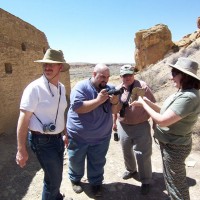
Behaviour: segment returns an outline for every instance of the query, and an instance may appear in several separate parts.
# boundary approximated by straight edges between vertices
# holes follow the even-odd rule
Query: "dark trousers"
[[[63,198],[61,194],[60,193],[60,188],[62,179],[63,167],[63,163],[64,143],[61,134],[55,135],[36,134],[32,134],[30,133],[29,137],[29,141],[32,149],[33,151],[36,155],[39,162],[41,166],[44,171],[44,183],[43,187],[42,200],[62,200]]]

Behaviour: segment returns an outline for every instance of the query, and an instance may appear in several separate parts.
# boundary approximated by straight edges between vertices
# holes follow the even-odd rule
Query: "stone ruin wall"
[[[36,63],[32,62],[35,60],[42,59],[44,54],[46,50],[49,46],[47,39],[44,33],[37,29],[33,26],[29,24],[9,13],[1,9],[0,10],[0,100],[0,135],[6,133],[10,133],[15,134],[16,130],[17,121],[19,114],[19,106],[21,98],[22,93],[27,84],[37,78],[41,76],[42,72],[41,64]],[[69,71],[61,72],[61,82],[65,85],[67,94],[71,93],[70,92],[70,78]],[[69,96],[67,96],[68,102],[69,100]]]

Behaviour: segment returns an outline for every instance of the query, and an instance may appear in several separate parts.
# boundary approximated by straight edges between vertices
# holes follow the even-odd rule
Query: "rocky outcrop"
[[[158,24],[153,27],[146,30],[141,30],[135,34],[135,40],[135,66],[137,70],[140,70],[144,68],[149,65],[154,64],[158,61],[164,58],[165,54],[175,45],[172,41],[171,33],[167,26],[163,24]]]
[[[200,30],[198,30],[193,33],[189,34],[185,36],[180,40],[177,42],[175,42],[176,46],[177,46],[180,48],[178,49],[183,48],[187,48],[187,47],[198,39],[200,38]]]

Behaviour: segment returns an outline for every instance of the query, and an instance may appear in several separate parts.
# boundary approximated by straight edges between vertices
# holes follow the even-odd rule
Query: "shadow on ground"
[[[161,173],[154,173],[153,176],[154,182],[151,186],[150,194],[146,195],[141,195],[140,192],[140,186],[134,185],[129,183],[119,182],[115,182],[104,184],[103,185],[103,196],[101,197],[95,198],[92,192],[92,191],[91,187],[89,183],[82,183],[83,189],[84,189],[84,193],[88,196],[88,199],[111,200],[115,199],[120,200],[162,200],[167,198],[167,196],[164,192],[165,188],[163,177]],[[155,194],[159,194],[159,196],[155,196]]]
[[[67,155],[65,155],[65,163],[63,173],[63,179],[61,188],[61,192],[66,194],[66,196],[73,197],[73,200],[90,200],[88,199],[110,200],[165,200],[167,197],[162,171],[160,153],[157,148],[153,148],[152,162],[153,166],[153,176],[150,193],[144,196],[140,194],[140,186],[141,184],[138,179],[138,175],[131,179],[124,180],[120,177],[124,170],[124,166],[122,154],[120,150],[120,144],[111,140],[109,151],[107,157],[107,162],[105,168],[105,181],[103,185],[103,197],[95,198],[93,194],[90,186],[85,176],[82,183],[84,191],[80,194],[76,194],[72,189],[67,173],[68,169]],[[0,135],[0,150],[1,154],[0,161],[0,200],[40,200],[42,191],[43,173],[37,160],[30,148],[28,148],[29,154],[29,160],[26,167],[22,169],[15,163],[16,147],[16,135]],[[199,156],[195,157],[191,153],[191,157],[197,161],[196,165],[192,168],[187,168],[187,176],[188,184],[190,188],[191,200],[197,200],[199,196],[199,179],[200,175],[199,170],[199,164],[198,160]]]
[[[31,151],[28,147],[29,154],[30,159],[29,157],[28,165],[24,168],[26,169],[22,169],[16,164],[15,160],[16,150],[16,136],[14,135],[0,135],[0,150],[1,154],[0,159],[0,175],[1,179],[0,188],[0,199],[3,200],[22,200],[25,195],[33,178],[36,174],[39,169],[40,171],[40,167],[35,157]]]

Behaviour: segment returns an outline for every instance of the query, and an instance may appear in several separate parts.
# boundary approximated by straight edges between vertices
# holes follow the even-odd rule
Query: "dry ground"
[[[152,157],[153,175],[151,190],[147,196],[140,195],[140,183],[136,175],[135,179],[130,179],[126,181],[121,178],[122,173],[124,172],[124,168],[121,148],[119,142],[114,141],[112,137],[108,154],[107,155],[107,162],[105,168],[105,175],[103,197],[97,199],[108,200],[163,200],[167,197],[162,173],[162,166],[159,148],[153,142],[153,153]],[[34,154],[30,151],[30,158],[28,164],[24,169],[20,169],[15,163],[16,143],[16,138],[13,136],[2,135],[0,138],[0,148],[1,152],[0,163],[0,175],[1,179],[0,190],[0,200],[37,200],[41,199],[43,172],[38,164]],[[186,164],[188,182],[190,187],[191,200],[198,200],[200,195],[200,159],[199,152],[193,151],[188,158]],[[83,181],[84,192],[80,194],[75,194],[72,189],[67,174],[67,155],[66,153],[64,167],[63,180],[61,188],[61,192],[67,194],[65,195],[71,197],[75,200],[86,200],[95,199],[91,192],[91,189],[85,176],[82,181]]]

